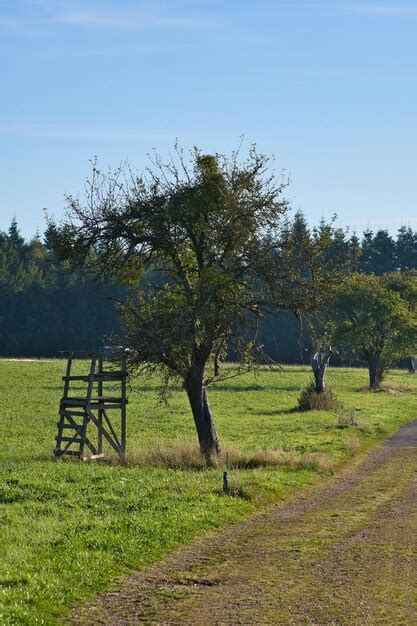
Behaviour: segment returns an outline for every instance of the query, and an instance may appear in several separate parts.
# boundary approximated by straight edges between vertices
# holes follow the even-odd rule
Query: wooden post
[[[71,351],[68,356],[66,372],[66,377],[67,377],[64,384],[64,389],[63,396],[64,398],[68,397],[68,394],[70,382],[69,378],[71,374],[72,363],[73,357],[73,352]]]
[[[99,375],[98,386],[98,396],[101,397],[103,396],[103,382],[102,378],[103,370],[103,354],[101,353],[98,360],[98,371]],[[98,454],[102,454],[103,446],[103,437],[102,432],[100,428],[98,428],[98,441],[97,448]],[[99,408],[98,415],[98,420],[101,427],[103,423],[103,410]]]
[[[123,350],[121,357],[121,361],[122,379],[121,383],[122,391],[121,400],[122,398],[121,407],[121,448],[122,456],[124,457],[126,453],[126,377],[127,373],[126,368],[126,356]]]
[[[91,401],[92,394],[94,386],[94,382],[96,363],[97,357],[96,355],[92,355],[89,376],[87,394],[87,404],[89,405]]]
[[[93,354],[91,360],[90,372],[88,379],[88,386],[87,390],[86,405],[87,413],[90,408],[90,404],[94,385],[95,372],[97,355]],[[83,431],[80,444],[79,457],[83,459],[85,439],[86,439],[86,432],[89,419],[86,415],[83,422]]]
[[[223,493],[225,494],[229,494],[230,490],[228,478],[228,453],[226,452],[225,466],[225,470],[223,473]]]

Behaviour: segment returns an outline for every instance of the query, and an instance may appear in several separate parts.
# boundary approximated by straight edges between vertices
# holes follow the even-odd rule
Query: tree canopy
[[[415,294],[416,284],[415,276],[399,278],[392,275],[383,276],[352,274],[345,279],[338,288],[334,305],[332,322],[330,326],[332,340],[345,351],[368,362],[371,389],[377,389],[382,381],[385,373],[395,360],[414,353],[417,345],[417,308],[412,303],[409,294]]]
[[[246,363],[256,358],[257,347],[256,336],[262,307],[271,305],[271,294],[263,285],[264,271],[267,260],[273,261],[274,240],[289,206],[283,196],[285,181],[276,179],[269,169],[269,159],[252,148],[246,160],[240,163],[237,152],[229,158],[222,155],[206,155],[195,149],[187,161],[179,150],[175,160],[164,164],[157,158],[146,174],[123,179],[121,170],[104,176],[94,165],[85,202],[70,197],[67,219],[55,235],[56,249],[62,258],[74,264],[87,266],[104,275],[112,274],[129,283],[132,288],[129,300],[119,302],[126,329],[126,342],[130,349],[130,365],[148,371],[158,371],[166,382],[172,376],[180,379],[188,395],[202,451],[208,456],[219,451],[219,443],[207,399],[207,385],[220,377],[220,364],[225,358],[232,337],[236,357]],[[148,281],[144,289],[139,285],[148,271]]]

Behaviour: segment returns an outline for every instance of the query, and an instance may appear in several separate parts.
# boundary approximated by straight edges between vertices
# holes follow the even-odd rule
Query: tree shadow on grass
[[[285,409],[278,409],[262,411],[257,411],[257,414],[263,416],[276,416],[284,414],[286,415],[291,414],[299,414],[303,412],[298,408],[297,406]]]
[[[233,393],[252,391],[265,391],[265,387],[260,385],[253,384],[247,385],[231,385],[221,381],[217,382],[219,383],[214,383],[208,387],[209,392],[235,392]]]

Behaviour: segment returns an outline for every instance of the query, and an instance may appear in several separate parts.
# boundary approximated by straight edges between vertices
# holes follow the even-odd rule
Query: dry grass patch
[[[411,390],[403,386],[396,385],[389,383],[382,383],[378,389],[371,389],[368,385],[364,385],[358,389],[362,392],[373,393],[388,393],[392,395],[401,395]]]
[[[161,468],[188,470],[202,470],[208,467],[223,468],[227,464],[230,469],[253,469],[267,467],[283,467],[294,470],[307,469],[318,471],[331,471],[334,465],[330,457],[323,453],[313,452],[303,454],[295,451],[287,451],[277,447],[265,447],[255,451],[245,451],[233,446],[229,446],[217,457],[208,464],[196,444],[184,442],[167,445],[159,442],[151,446],[138,448],[129,453],[124,463],[129,467],[147,466]],[[118,462],[116,458],[112,462]]]
[[[350,454],[354,454],[358,452],[362,445],[358,437],[354,436],[352,436],[347,442],[347,448]]]

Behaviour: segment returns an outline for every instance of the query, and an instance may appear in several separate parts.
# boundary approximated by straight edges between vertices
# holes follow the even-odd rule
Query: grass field
[[[338,398],[348,407],[355,408],[360,427],[339,428],[335,414],[322,412],[294,412],[300,389],[310,380],[309,368],[286,367],[284,371],[266,370],[255,376],[248,374],[217,385],[210,391],[210,399],[224,450],[236,448],[250,456],[264,448],[283,448],[282,466],[231,471],[232,482],[239,484],[245,497],[225,497],[220,494],[222,468],[201,470],[95,463],[53,462],[52,455],[64,363],[60,361],[28,362],[0,361],[1,469],[0,501],[1,505],[1,624],[53,624],[75,604],[105,589],[116,577],[142,567],[196,536],[239,518],[272,499],[284,501],[299,489],[314,484],[340,463],[384,438],[416,415],[417,377],[394,371],[387,381],[392,387],[391,392],[369,393],[362,390],[367,381],[366,370],[333,369],[329,371],[329,381]],[[142,459],[141,448],[195,441],[195,434],[184,394],[174,390],[169,406],[156,405],[155,381],[138,380],[134,383],[128,410],[128,446],[134,458]]]

